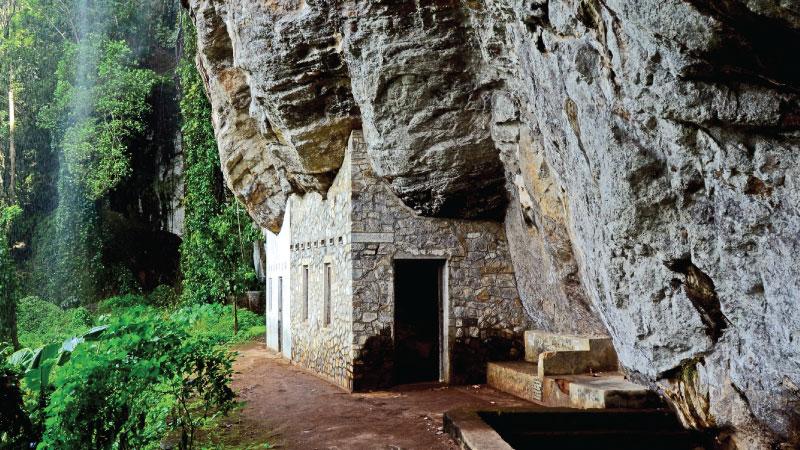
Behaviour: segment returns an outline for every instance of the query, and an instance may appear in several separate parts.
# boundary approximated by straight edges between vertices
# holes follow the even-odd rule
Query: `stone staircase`
[[[489,385],[497,389],[536,403],[548,406],[586,409],[595,408],[619,408],[636,409],[655,408],[662,405],[660,398],[645,387],[628,381],[618,370],[618,360],[610,338],[602,336],[581,336],[557,334],[533,330],[525,331],[525,361],[489,362],[487,369],[487,380]]]

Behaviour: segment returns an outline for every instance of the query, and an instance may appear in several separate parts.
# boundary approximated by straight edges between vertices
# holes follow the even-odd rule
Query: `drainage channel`
[[[628,450],[694,450],[711,449],[712,438],[700,432],[684,429],[673,413],[666,409],[608,409],[585,410],[565,408],[543,408],[529,409],[512,408],[491,410],[450,410],[444,416],[445,430],[466,450],[550,450],[584,450],[588,448]]]

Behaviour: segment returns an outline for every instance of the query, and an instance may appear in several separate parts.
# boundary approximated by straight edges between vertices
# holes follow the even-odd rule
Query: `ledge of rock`
[[[622,365],[631,376],[663,391],[687,425],[728,430],[725,443],[732,448],[766,448],[800,442],[800,251],[800,8],[793,1],[739,0],[708,2],[693,0],[440,0],[428,2],[398,0],[189,0],[199,35],[198,66],[206,80],[225,178],[259,224],[277,229],[288,194],[326,191],[339,166],[350,130],[363,128],[373,169],[405,203],[423,215],[504,220],[523,303],[537,329],[561,332],[600,332],[610,334]]]

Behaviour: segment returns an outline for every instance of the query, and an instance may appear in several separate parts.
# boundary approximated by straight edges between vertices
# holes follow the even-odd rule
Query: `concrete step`
[[[622,373],[613,372],[611,373],[601,373],[596,376],[588,375],[573,375],[561,377],[545,377],[551,379],[562,393],[565,388],[568,392],[570,407],[585,409],[602,408],[614,409],[619,408],[639,409],[646,408],[655,408],[663,405],[658,395],[644,386],[628,381]]]
[[[532,402],[540,402],[542,397],[541,387],[542,387],[541,379],[537,374],[537,369],[535,364],[530,363],[523,361],[510,361],[506,362],[489,362],[487,366],[487,384],[499,390]]]
[[[650,408],[662,406],[660,398],[645,387],[626,380],[623,375],[617,372],[610,372],[588,375],[542,376],[536,365],[522,361],[512,362],[490,362],[487,367],[487,383],[494,388],[526,400],[547,406],[585,409],[596,408]]]
[[[618,360],[611,339],[605,336],[583,336],[553,333],[536,330],[529,330],[524,332],[525,360],[539,365],[540,376],[555,375],[576,374],[603,371],[618,370]]]
[[[618,360],[610,338],[603,336],[584,336],[559,334],[533,330],[525,331],[526,361],[488,363],[487,372],[488,383],[497,389],[527,400],[548,406],[585,409],[604,408],[644,408],[659,407],[662,403],[659,397],[645,387],[628,381],[618,370]]]

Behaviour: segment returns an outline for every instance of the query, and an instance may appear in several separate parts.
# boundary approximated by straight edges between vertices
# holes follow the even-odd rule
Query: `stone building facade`
[[[291,242],[282,251],[289,255],[290,274],[289,299],[284,299],[291,311],[291,360],[349,390],[363,390],[391,385],[398,381],[397,347],[403,344],[397,334],[399,307],[397,295],[409,286],[396,286],[396,271],[401,263],[406,267],[433,267],[438,277],[437,291],[431,298],[439,298],[437,325],[439,343],[432,342],[439,363],[436,380],[454,383],[480,382],[484,380],[487,360],[518,359],[522,354],[522,334],[529,324],[519,298],[503,225],[495,222],[420,217],[405,205],[372,173],[361,132],[352,132],[342,167],[325,199],[317,193],[290,197],[284,228],[290,228]],[[275,308],[267,308],[267,323],[274,325]],[[268,260],[267,281],[276,277]],[[268,232],[267,245],[278,245],[278,241]]]

